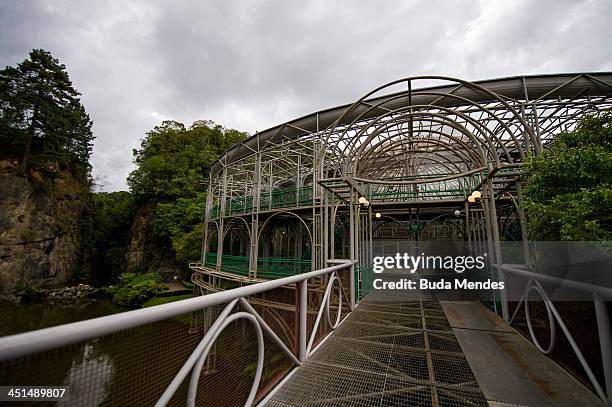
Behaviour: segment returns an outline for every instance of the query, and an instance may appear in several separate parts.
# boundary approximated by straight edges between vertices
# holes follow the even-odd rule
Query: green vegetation
[[[182,295],[162,297],[154,297],[145,302],[143,305],[144,308],[163,304],[186,299],[193,298],[191,294],[184,294]]]
[[[21,297],[21,302],[30,303],[35,303],[40,302],[44,299],[45,295],[45,290],[40,288],[35,287],[19,282],[16,286],[16,291]]]
[[[128,176],[128,183],[131,191],[140,206],[146,203],[155,205],[155,215],[153,226],[155,236],[165,243],[168,256],[176,257],[179,261],[186,262],[200,257],[205,199],[209,169],[213,163],[224,150],[246,138],[247,134],[225,128],[210,121],[197,121],[188,129],[181,123],[173,121],[166,121],[148,133],[139,150],[134,150],[134,160],[138,167]]]
[[[530,156],[524,168],[524,188],[529,236],[531,240],[559,241],[612,240],[612,162],[612,112],[607,112],[599,116],[587,116],[582,119],[574,131],[560,134],[549,150],[538,156]]]
[[[67,169],[80,180],[88,180],[90,172],[89,158],[91,154],[93,138],[91,129],[92,123],[79,99],[79,93],[73,88],[65,67],[46,50],[36,49],[29,53],[29,58],[20,63],[15,67],[7,67],[0,71],[0,143],[0,158],[20,158],[20,173],[25,176],[30,168],[34,168],[44,173],[49,171],[49,163],[58,163],[61,169]]]
[[[114,283],[124,269],[125,254],[136,209],[135,201],[130,193],[124,191],[108,193],[97,193],[92,195],[88,209],[82,221],[80,247],[81,251],[81,259],[76,271],[76,278],[84,278],[92,284],[98,286]]]
[[[210,166],[225,149],[246,137],[245,133],[226,129],[209,121],[198,121],[188,128],[178,122],[166,121],[149,132],[143,141],[140,149],[133,151],[137,168],[129,175],[130,192],[99,193],[93,194],[88,215],[84,218],[81,244],[82,260],[77,274],[95,285],[112,284],[125,269],[125,257],[132,226],[139,209],[145,207],[153,207],[152,233],[162,248],[162,256],[175,259],[183,263],[200,258],[203,222],[208,174]],[[127,300],[119,297],[119,303],[131,302],[129,294]]]
[[[119,282],[116,286],[112,286],[107,289],[108,293],[112,295],[112,301],[119,305],[135,307],[141,305],[167,287],[162,282],[161,276],[156,273],[137,274],[133,273],[124,273],[119,278]]]

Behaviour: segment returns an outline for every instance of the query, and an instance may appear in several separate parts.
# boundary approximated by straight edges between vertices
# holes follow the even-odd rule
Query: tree
[[[562,240],[612,240],[612,157],[612,112],[608,111],[598,116],[585,116],[579,123],[574,131],[559,134],[550,149],[538,156],[530,155],[524,167],[524,187],[528,229],[530,239],[555,241]]]
[[[89,282],[95,285],[102,285],[112,283],[124,270],[125,252],[136,209],[135,203],[131,193],[124,191],[108,193],[104,192],[92,194],[87,210],[81,225],[81,232],[80,247],[81,259],[77,269],[76,277],[86,278]]]
[[[65,67],[46,50],[36,49],[30,52],[29,57],[15,67],[7,67],[0,72],[0,143],[3,147],[4,154],[20,157],[20,172],[25,175],[32,164],[36,166],[52,162],[57,162],[64,165],[81,177],[89,177],[90,167],[89,162],[94,138],[91,129],[92,123],[79,99],[80,94],[73,87]]]
[[[239,131],[225,128],[210,121],[199,120],[187,129],[181,122],[165,121],[148,133],[139,150],[134,150],[134,161],[137,167],[128,177],[128,183],[131,191],[140,204],[148,203],[155,205],[155,218],[153,222],[153,231],[157,237],[166,242],[169,254],[182,261],[186,261],[199,258],[202,236],[205,202],[209,171],[213,163],[224,150],[245,139],[248,135]]]

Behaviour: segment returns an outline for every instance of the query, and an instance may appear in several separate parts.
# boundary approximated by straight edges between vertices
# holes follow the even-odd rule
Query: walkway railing
[[[508,324],[513,323],[523,304],[529,333],[534,344],[541,353],[549,355],[554,351],[557,343],[557,326],[559,327],[585,372],[596,393],[608,406],[612,406],[612,333],[610,317],[607,304],[604,298],[612,298],[612,289],[605,287],[541,274],[527,270],[517,265],[504,264],[495,266],[500,272],[512,274],[525,278],[527,282],[521,298],[516,307]],[[597,328],[600,346],[604,385],[600,383],[561,315],[546,291],[545,285],[552,284],[556,286],[565,287],[592,294],[595,309]],[[532,300],[532,294],[537,294],[545,305],[550,333],[548,345],[544,347],[536,335],[529,304]]]
[[[251,405],[263,396],[294,366],[300,364],[308,358],[318,342],[331,332],[350,311],[347,291],[349,274],[354,262],[348,260],[327,268],[157,306],[0,338],[0,385],[27,385],[68,386],[71,402],[76,405],[152,405],[164,406],[170,402],[195,405],[196,399],[210,405]]]

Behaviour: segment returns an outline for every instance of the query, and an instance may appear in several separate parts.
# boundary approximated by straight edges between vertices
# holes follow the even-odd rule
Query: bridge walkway
[[[474,376],[442,307],[437,301],[400,296],[394,297],[370,294],[318,349],[305,364],[296,370],[293,374],[266,403],[266,407],[316,406],[487,406],[487,402]]]
[[[602,402],[589,390],[549,358],[538,352],[536,348],[485,306],[476,302],[438,302],[432,299],[370,294],[360,304],[301,367],[263,404],[267,407],[321,406],[392,406],[480,406],[503,407],[528,406],[603,406]]]

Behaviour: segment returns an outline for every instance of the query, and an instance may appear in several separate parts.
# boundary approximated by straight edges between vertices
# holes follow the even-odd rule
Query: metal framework
[[[371,91],[352,104],[317,112],[274,127],[255,135],[224,153],[213,165],[207,199],[202,263],[191,264],[200,294],[217,291],[228,280],[240,285],[322,268],[339,258],[356,261],[348,281],[350,310],[367,292],[367,278],[371,265],[373,241],[388,239],[424,240],[455,239],[467,241],[491,253],[491,262],[498,265],[498,278],[505,278],[500,240],[527,240],[521,201],[520,170],[526,155],[540,153],[549,146],[560,132],[572,130],[582,115],[597,114],[612,107],[612,73],[576,73],[514,77],[474,82],[439,76],[410,77],[391,82]],[[570,335],[569,339],[598,395],[605,399],[604,389],[596,380]],[[492,306],[511,324],[510,302],[503,298],[493,298]],[[550,316],[556,311],[534,278],[525,289],[526,295],[537,290],[544,301]],[[596,297],[598,320],[603,320],[605,308]],[[482,199],[472,204],[467,199],[475,191],[481,192]],[[609,326],[605,325],[599,333],[603,340],[610,337]],[[610,392],[612,373],[609,368],[606,372],[606,386]],[[602,357],[609,362],[611,350],[602,346]],[[541,351],[549,353],[551,349],[542,349],[530,328],[533,340]],[[550,317],[551,331],[556,322]]]
[[[279,388],[279,397],[292,391],[318,391],[315,381],[284,387],[290,370],[313,358],[334,357],[337,365],[358,363],[333,347],[364,334],[384,341],[384,335],[406,338],[423,338],[423,350],[441,339],[451,344],[450,326],[437,304],[371,295],[352,312],[366,293],[373,243],[444,239],[463,240],[490,253],[499,278],[513,273],[529,280],[519,304],[495,297],[492,306],[511,324],[522,304],[535,346],[546,355],[555,347],[558,325],[584,369],[597,395],[612,406],[612,340],[606,298],[612,298],[612,289],[568,280],[552,281],[593,295],[604,377],[599,382],[543,285],[551,278],[517,265],[504,264],[499,240],[527,240],[521,204],[520,167],[526,155],[545,150],[559,132],[572,129],[582,115],[612,108],[612,73],[519,77],[477,82],[438,77],[414,77],[396,81],[374,90],[352,104],[312,114],[259,133],[223,154],[211,170],[202,261],[191,264],[197,298],[0,338],[0,385],[14,385],[16,378],[28,377],[29,383],[73,383],[77,405],[143,405],[148,404],[265,405]],[[461,385],[434,376],[437,354],[419,358],[412,353],[404,355],[422,368],[422,383],[397,382],[385,396],[403,406],[410,400],[430,400],[432,405],[444,405],[443,397],[484,403],[467,372]],[[549,317],[550,343],[542,344],[533,332],[529,304],[533,293],[541,297]],[[443,363],[462,363],[469,370],[457,342]],[[370,377],[352,370],[344,376],[347,382],[371,385]],[[297,376],[327,381],[329,377],[302,365]],[[471,204],[466,197],[479,190],[482,198]],[[372,321],[372,309],[387,309]],[[405,352],[394,344],[393,352]],[[332,385],[347,386],[337,379]]]
[[[489,245],[490,252],[500,256],[494,242],[504,239],[520,240],[524,235],[519,176],[521,164],[528,153],[537,154],[547,147],[559,132],[571,130],[581,116],[610,108],[612,104],[612,73],[579,73],[506,78],[474,82],[439,76],[410,77],[386,84],[368,93],[354,103],[310,114],[259,133],[225,152],[213,165],[208,193],[202,263],[192,266],[210,282],[212,277],[232,280],[241,284],[324,268],[329,260],[344,258],[357,260],[357,270],[369,267],[372,239],[402,235],[412,240],[444,238],[467,240]],[[351,307],[360,291],[358,273],[350,281]],[[476,205],[468,205],[467,198],[474,190],[482,191],[483,199]],[[460,220],[449,215],[456,209],[461,212]],[[212,282],[205,289],[215,288]]]

